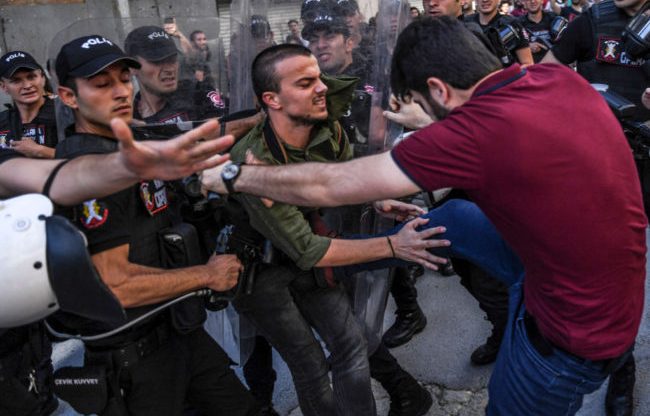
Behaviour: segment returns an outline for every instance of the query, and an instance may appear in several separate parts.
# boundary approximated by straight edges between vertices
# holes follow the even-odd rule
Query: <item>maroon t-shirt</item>
[[[464,189],[491,220],[525,264],[524,297],[527,309],[536,318],[541,332],[556,345],[577,355],[594,360],[614,357],[624,352],[633,342],[637,333],[643,308],[646,252],[645,231],[647,221],[643,209],[639,182],[630,148],[617,121],[599,94],[575,72],[561,65],[543,64],[523,69],[516,65],[495,74],[480,84],[469,101],[452,111],[447,118],[416,132],[392,151],[393,159],[418,186],[427,190],[449,187]]]

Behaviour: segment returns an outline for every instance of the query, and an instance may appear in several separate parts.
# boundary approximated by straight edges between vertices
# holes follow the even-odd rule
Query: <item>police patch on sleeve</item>
[[[109,215],[109,211],[106,204],[95,199],[84,202],[81,210],[80,221],[84,228],[93,229],[100,227],[105,223]]]
[[[219,91],[217,90],[212,90],[214,91],[210,91],[207,95],[207,97],[211,102],[214,107],[222,109],[225,108],[225,103]]]
[[[623,43],[621,38],[606,36],[599,36],[598,41],[596,55],[596,60],[601,62],[632,67],[637,67],[643,64],[645,60],[641,58],[634,60],[624,51]]]
[[[7,137],[9,133],[9,130],[4,130],[6,131],[0,131],[0,148],[8,148],[10,147],[8,142],[7,141]]]
[[[168,207],[168,201],[165,183],[159,180],[153,180],[149,181],[145,181],[140,183],[140,196],[148,213],[152,216]]]

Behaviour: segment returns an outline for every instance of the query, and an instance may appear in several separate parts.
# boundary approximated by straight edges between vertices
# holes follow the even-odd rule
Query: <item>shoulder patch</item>
[[[212,104],[215,108],[221,108],[219,109],[225,108],[225,104],[223,100],[222,96],[218,90],[214,90],[207,93],[207,98],[209,98]]]
[[[596,54],[596,60],[600,62],[625,66],[636,67],[640,66],[644,63],[644,59],[632,60],[624,50],[622,40],[620,37],[608,36],[599,36],[598,38]]]
[[[105,204],[95,199],[84,202],[81,210],[81,214],[79,218],[83,227],[89,229],[94,229],[103,225],[107,220],[109,213],[109,211]]]
[[[164,210],[168,207],[168,200],[164,181],[154,180],[149,181],[144,181],[140,183],[140,196],[148,213],[152,216]]]
[[[9,133],[9,130],[4,130],[6,131],[0,131],[0,148],[10,148],[9,143],[7,143],[7,137]]]

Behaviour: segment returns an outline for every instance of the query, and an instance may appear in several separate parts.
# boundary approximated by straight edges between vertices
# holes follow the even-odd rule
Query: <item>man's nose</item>
[[[317,84],[316,85],[315,90],[318,94],[322,94],[326,93],[328,89],[327,85],[325,85],[321,79],[319,79]]]

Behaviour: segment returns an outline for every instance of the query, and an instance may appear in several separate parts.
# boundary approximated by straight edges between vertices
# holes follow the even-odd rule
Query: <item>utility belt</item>
[[[99,361],[107,362],[116,368],[121,368],[130,367],[154,353],[164,346],[170,340],[172,333],[176,331],[170,324],[168,317],[159,322],[143,334],[133,338],[133,340],[123,345],[114,347],[94,346],[90,343],[85,343],[85,363],[95,363]]]
[[[62,399],[66,401],[78,412],[82,414],[101,414],[105,416],[120,416],[128,414],[124,398],[130,382],[130,376],[129,369],[158,351],[168,344],[176,331],[171,325],[168,319],[163,319],[149,331],[124,345],[116,347],[96,347],[92,345],[85,344],[84,367],[65,367],[56,371],[54,377],[55,393]]]
[[[619,369],[625,363],[632,353],[633,346],[619,356],[614,358],[599,360],[590,360],[571,353],[562,348],[557,346],[540,333],[534,317],[526,311],[524,313],[524,322],[528,338],[531,344],[539,354],[546,357],[552,354],[556,349],[569,356],[579,363],[585,363],[590,362],[600,366],[601,370],[604,374],[610,374]]]

